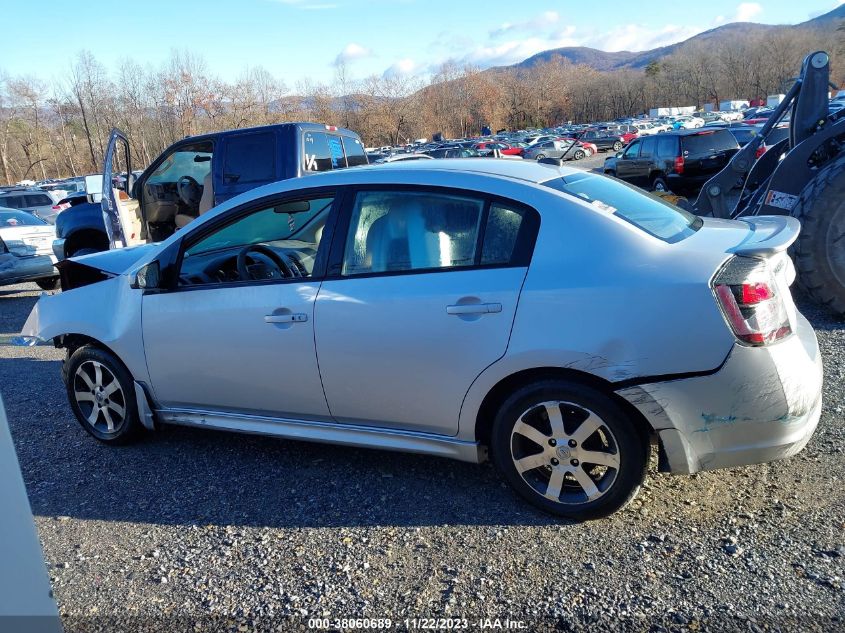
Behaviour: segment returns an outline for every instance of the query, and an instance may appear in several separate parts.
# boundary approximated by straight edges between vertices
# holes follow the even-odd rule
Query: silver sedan
[[[644,479],[652,442],[659,446],[661,472],[688,473],[784,458],[799,452],[811,437],[820,416],[822,373],[815,333],[794,305],[789,288],[795,273],[786,251],[799,232],[798,220],[785,216],[744,218],[739,221],[701,219],[616,180],[586,172],[527,161],[441,160],[403,162],[328,173],[266,185],[223,203],[162,243],[90,255],[61,263],[64,293],[40,298],[22,332],[22,342],[51,341],[69,354],[63,372],[71,406],[85,431],[106,444],[121,444],[161,425],[178,424],[354,446],[415,452],[477,462],[491,458],[507,482],[526,500],[549,513],[580,519],[607,516],[634,498]]]

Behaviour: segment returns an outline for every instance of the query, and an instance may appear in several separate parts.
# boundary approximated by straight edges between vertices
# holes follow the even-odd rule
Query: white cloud
[[[559,22],[561,16],[555,11],[546,11],[528,20],[515,23],[506,22],[499,27],[490,32],[491,37],[497,37],[509,33],[517,31],[536,31],[541,29],[545,29]]]
[[[397,61],[384,71],[384,76],[387,77],[406,76],[414,73],[419,70],[418,64],[412,59],[408,58],[404,58]]]
[[[760,4],[752,2],[745,2],[738,5],[735,15],[731,21],[738,22],[746,22],[750,21],[761,13],[764,10]]]
[[[668,24],[656,30],[642,25],[634,24],[627,24],[602,33],[593,35],[581,40],[581,45],[590,47],[609,52],[626,51],[643,51],[665,46],[687,39],[705,30],[704,28]]]
[[[349,42],[335,58],[335,65],[344,64],[372,56],[372,50],[354,42]]]

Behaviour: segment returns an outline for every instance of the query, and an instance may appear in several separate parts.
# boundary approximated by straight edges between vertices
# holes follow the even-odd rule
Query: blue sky
[[[87,48],[112,72],[127,56],[144,65],[159,66],[174,48],[186,49],[203,57],[211,74],[230,81],[248,67],[262,65],[293,88],[299,80],[331,81],[337,61],[343,60],[352,79],[387,73],[424,75],[448,58],[484,67],[514,63],[540,51],[555,47],[582,45],[607,50],[643,50],[679,41],[705,30],[731,21],[751,21],[774,24],[797,23],[836,8],[844,0],[760,0],[754,3],[731,0],[703,0],[669,4],[663,1],[553,0],[146,0],[124,3],[107,0],[88,0],[73,11],[61,0],[14,0],[3,8],[4,24],[32,23],[33,16],[45,16],[44,26],[58,28],[52,35],[33,37],[33,29],[5,28],[0,49],[0,70],[14,75],[31,74],[50,81],[63,79],[77,50]],[[62,24],[72,31],[63,35]]]

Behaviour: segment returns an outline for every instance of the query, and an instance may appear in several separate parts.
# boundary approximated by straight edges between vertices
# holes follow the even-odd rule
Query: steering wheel
[[[202,195],[202,186],[192,177],[188,175],[181,176],[176,184],[178,196],[183,203],[191,209],[197,209]]]
[[[237,268],[239,276],[242,281],[250,281],[252,279],[247,268],[246,261],[248,254],[253,253],[270,260],[276,267],[282,278],[289,278],[294,276],[286,262],[274,251],[270,248],[262,244],[252,244],[245,247],[237,254]]]

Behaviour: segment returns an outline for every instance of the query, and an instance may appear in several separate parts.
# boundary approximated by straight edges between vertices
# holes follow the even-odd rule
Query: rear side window
[[[478,237],[484,202],[473,198],[432,192],[375,191],[357,193],[347,239],[342,274],[346,276],[362,274],[467,267],[475,264]]]
[[[351,167],[369,164],[368,162],[363,144],[358,138],[346,136],[342,137],[344,149],[348,166]]]
[[[643,139],[640,152],[640,158],[650,158],[656,153],[656,149],[657,139],[652,136]]]
[[[673,158],[678,156],[678,138],[674,136],[664,136],[662,135],[657,137],[657,155],[661,158]]]
[[[533,246],[539,226],[539,217],[535,211],[519,208],[496,202],[490,205],[484,236],[480,264],[485,265],[529,265]]]
[[[704,132],[682,137],[681,140],[684,152],[694,155],[698,155],[732,149],[738,149],[738,144],[734,136],[726,129],[709,132]]]
[[[670,243],[677,242],[690,236],[702,226],[702,220],[691,214],[635,187],[621,181],[583,172],[544,182],[543,185],[576,197],[586,202],[598,210],[610,214],[614,214],[649,234]]]
[[[224,164],[224,181],[240,183],[271,182],[275,180],[275,133],[264,132],[232,136],[227,140]]]
[[[305,132],[303,135],[303,167],[305,171],[316,172],[331,171],[333,162],[332,153],[326,133],[322,132]]]
[[[44,194],[29,194],[25,196],[26,206],[52,206],[54,203],[52,199],[48,195]]]

